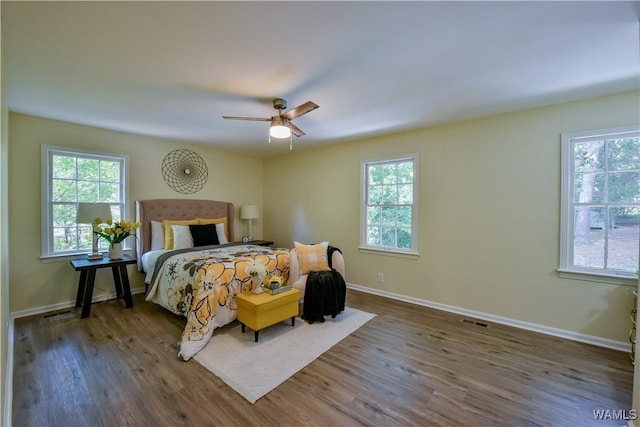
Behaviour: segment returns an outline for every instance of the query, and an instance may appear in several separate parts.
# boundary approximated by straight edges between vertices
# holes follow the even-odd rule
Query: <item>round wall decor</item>
[[[198,154],[190,150],[184,149],[177,149],[167,154],[163,160],[162,165],[162,172],[165,182],[174,190],[180,193],[187,194],[194,193],[202,189],[206,183],[208,178],[208,170],[204,159]]]

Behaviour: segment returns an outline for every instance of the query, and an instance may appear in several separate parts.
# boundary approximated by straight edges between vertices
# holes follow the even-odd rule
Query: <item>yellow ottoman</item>
[[[245,333],[245,325],[254,330],[255,342],[258,342],[259,331],[262,329],[287,319],[291,317],[291,324],[295,327],[295,318],[299,313],[299,307],[298,303],[300,296],[300,292],[296,289],[293,289],[274,295],[264,292],[260,294],[248,293],[244,293],[236,295],[236,300],[238,307],[237,317],[242,326],[242,332]]]

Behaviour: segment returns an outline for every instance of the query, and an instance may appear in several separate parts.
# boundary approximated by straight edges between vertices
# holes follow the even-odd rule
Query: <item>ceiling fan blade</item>
[[[260,121],[270,121],[273,119],[269,118],[264,118],[248,117],[228,116],[222,116],[223,119],[240,120]]]
[[[298,137],[305,135],[305,132],[304,132],[294,124],[291,122],[289,122],[289,126],[292,134],[293,134]]]
[[[319,107],[318,105],[310,101],[307,102],[296,107],[283,114],[283,116],[290,120],[292,120],[315,109]]]

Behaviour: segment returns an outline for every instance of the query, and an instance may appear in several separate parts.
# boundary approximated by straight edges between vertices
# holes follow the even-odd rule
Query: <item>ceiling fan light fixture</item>
[[[283,139],[289,138],[290,149],[292,149],[292,135],[300,137],[306,134],[291,121],[320,107],[311,101],[308,101],[284,113],[282,111],[287,108],[287,104],[285,100],[280,98],[273,99],[273,107],[278,111],[278,115],[269,118],[255,117],[227,116],[221,116],[225,119],[259,121],[270,121],[269,136],[268,140],[270,144],[272,138]]]
[[[274,138],[289,138],[291,135],[291,130],[287,124],[286,120],[280,117],[274,117],[271,124],[270,129],[270,136]]]
[[[291,133],[290,129],[288,127],[280,125],[275,125],[277,126],[271,126],[270,131],[270,135],[275,138],[286,138],[290,137]]]

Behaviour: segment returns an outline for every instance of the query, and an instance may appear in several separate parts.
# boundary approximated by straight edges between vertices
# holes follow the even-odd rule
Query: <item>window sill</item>
[[[561,269],[557,269],[559,277],[564,278],[612,284],[630,286],[637,286],[638,282],[638,278],[637,277],[621,275],[604,274],[589,272]]]
[[[359,248],[360,252],[370,254],[377,255],[390,256],[409,259],[416,259],[421,255],[417,252],[409,251],[400,251],[389,249],[366,247],[360,246]]]

